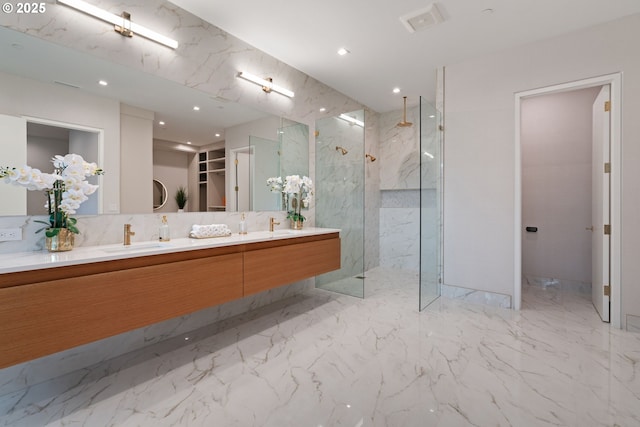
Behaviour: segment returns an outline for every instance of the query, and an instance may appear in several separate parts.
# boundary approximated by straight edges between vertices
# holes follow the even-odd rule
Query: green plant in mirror
[[[175,196],[175,200],[177,204],[179,209],[183,209],[186,205],[188,200],[188,196],[186,188],[184,186],[180,186],[177,190]]]

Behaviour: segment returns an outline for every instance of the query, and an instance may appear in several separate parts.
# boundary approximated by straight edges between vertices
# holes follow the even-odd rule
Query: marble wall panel
[[[380,209],[380,267],[393,268],[415,272],[419,271],[420,253],[420,208],[383,208]]]
[[[132,237],[132,242],[157,241],[159,237],[159,230],[162,217],[166,214],[172,238],[186,238],[193,224],[227,224],[232,231],[237,231],[239,227],[241,212],[189,212],[179,213],[148,214],[127,214],[111,215],[79,216],[77,225],[80,231],[75,240],[75,245],[79,247],[123,243],[123,228],[125,223],[132,224],[131,229],[137,234]],[[22,231],[23,240],[17,241],[0,242],[0,253],[24,252],[38,250],[42,250],[44,246],[44,236],[42,232],[36,232],[44,226],[36,221],[48,219],[40,216],[0,217],[0,228],[9,227],[19,227]],[[288,225],[284,220],[286,216],[285,212],[278,211],[246,212],[246,221],[249,231],[264,231],[269,229],[269,218],[274,217],[281,222],[280,228],[284,228]]]
[[[407,109],[407,121],[412,122],[414,126],[408,127],[399,127],[395,125],[402,120],[402,109],[386,113],[380,114],[379,134],[380,154],[380,189],[416,189],[420,188],[419,119],[419,110],[416,106]]]

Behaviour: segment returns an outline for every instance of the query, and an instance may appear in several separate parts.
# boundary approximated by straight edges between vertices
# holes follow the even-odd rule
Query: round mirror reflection
[[[168,192],[166,186],[160,181],[156,179],[153,179],[153,211],[163,208],[166,203],[168,198]]]

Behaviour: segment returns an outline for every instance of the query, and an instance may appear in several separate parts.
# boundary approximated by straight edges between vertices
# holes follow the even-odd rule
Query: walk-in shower
[[[316,278],[316,287],[359,297],[370,296],[370,290],[366,289],[366,266],[371,269],[372,263],[365,259],[365,254],[380,253],[380,268],[386,268],[390,274],[412,278],[406,286],[414,286],[420,310],[440,296],[441,266],[442,168],[440,118],[439,112],[422,98],[407,111],[406,98],[404,110],[380,114],[375,119],[377,143],[366,145],[375,147],[376,156],[365,151],[365,111],[356,111],[316,121],[316,226],[341,229],[342,249],[342,265],[340,270]],[[365,251],[365,211],[370,215],[379,215],[379,229],[367,229],[367,246],[373,241],[379,246],[379,251]],[[380,200],[380,206],[365,206],[365,192],[368,200]],[[380,178],[373,180],[370,174],[379,170]],[[378,160],[379,169],[366,169]],[[380,198],[370,197],[372,192],[380,194]]]

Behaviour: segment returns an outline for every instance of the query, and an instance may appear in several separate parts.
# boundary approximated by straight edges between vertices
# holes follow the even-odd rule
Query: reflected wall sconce
[[[339,118],[348,122],[351,124],[356,125],[362,127],[364,127],[364,122],[355,118],[356,117],[352,117],[345,114],[341,114],[340,113]]]
[[[265,79],[263,79],[252,74],[242,71],[238,73],[237,77],[241,78],[254,83],[262,87],[262,90],[266,93],[270,93],[274,91],[291,98],[295,95],[293,91],[277,85],[273,84],[273,79],[269,77]]]
[[[376,157],[368,153],[365,156],[365,157],[370,159],[371,162],[375,162],[376,161]]]
[[[114,25],[115,31],[124,36],[131,37],[135,34],[164,45],[174,49],[178,48],[178,42],[172,39],[131,21],[131,15],[125,11],[119,16],[111,13],[85,2],[81,0],[56,0],[60,3],[70,7]]]

